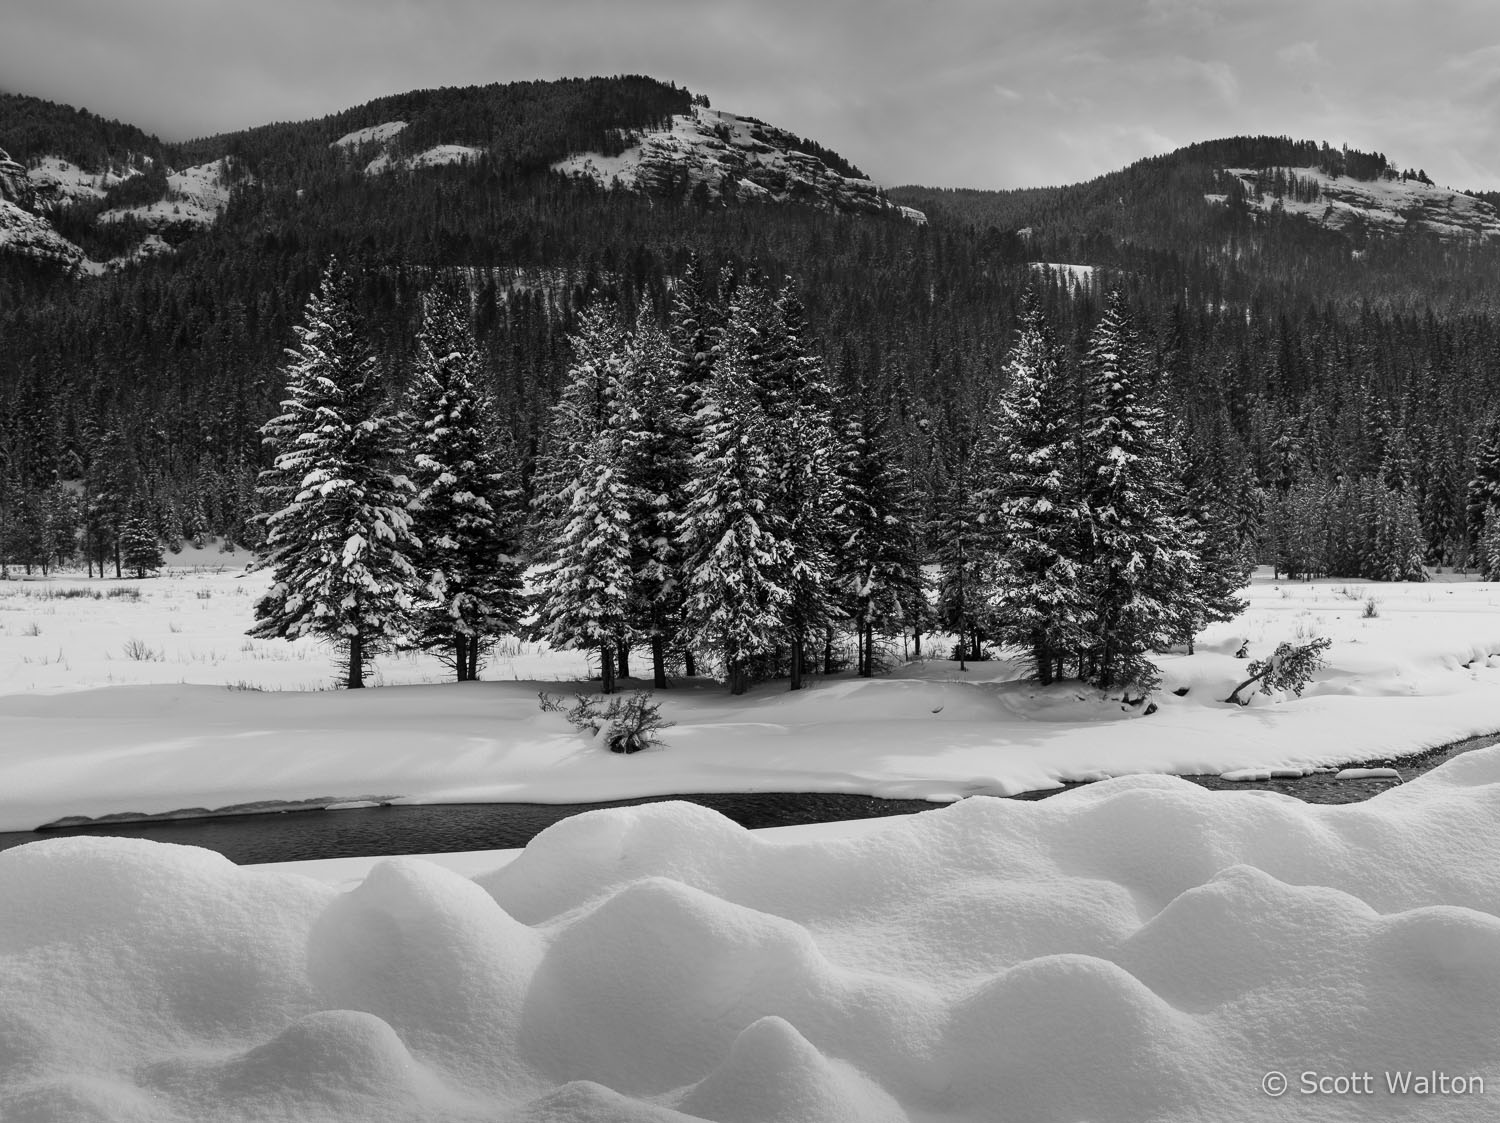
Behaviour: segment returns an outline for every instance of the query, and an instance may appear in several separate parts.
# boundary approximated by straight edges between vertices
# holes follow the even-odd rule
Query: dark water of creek
[[[0,849],[63,835],[123,836],[205,847],[244,864],[373,855],[435,853],[520,847],[559,819],[590,810],[643,804],[669,798],[686,800],[711,808],[749,829],[922,812],[938,805],[922,800],[890,799],[839,793],[729,793],[652,797],[593,804],[433,804],[287,812],[67,828],[36,832],[0,833]],[[1402,781],[1390,779],[1335,780],[1330,773],[1291,779],[1247,783],[1226,781],[1217,776],[1184,777],[1210,789],[1279,791],[1311,803],[1350,803],[1370,798]],[[1500,742],[1500,735],[1491,735],[1436,749],[1412,758],[1366,762],[1367,766],[1390,765],[1407,781],[1463,752]],[[1023,793],[1013,798],[1041,799],[1076,786]]]

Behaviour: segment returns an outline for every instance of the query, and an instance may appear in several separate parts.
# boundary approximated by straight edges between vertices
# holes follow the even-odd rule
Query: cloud
[[[554,0],[546,5],[499,5],[487,0],[200,0],[7,0],[0,64],[4,86],[130,121],[169,140],[333,113],[379,96],[417,88],[596,74],[645,73],[709,95],[717,106],[758,116],[837,150],[883,181],[983,187],[1015,187],[1092,178],[1171,144],[1246,133],[1288,134],[1384,151],[1394,160],[1477,188],[1500,187],[1491,153],[1500,149],[1500,6],[1493,0],[1056,0],[935,0],[923,6],[890,0],[811,4],[804,0],[698,0],[686,14],[680,0]]]
[[[1281,64],[1289,68],[1296,69],[1321,65],[1323,61],[1316,42],[1308,41],[1297,41],[1276,50],[1276,57]]]

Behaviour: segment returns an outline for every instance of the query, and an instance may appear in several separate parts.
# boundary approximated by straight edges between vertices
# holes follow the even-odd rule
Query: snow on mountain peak
[[[668,127],[631,132],[623,138],[632,144],[616,156],[593,152],[575,154],[553,165],[553,169],[567,175],[592,179],[601,185],[657,195],[690,194],[701,190],[711,199],[726,199],[807,202],[844,211],[897,213],[913,222],[926,223],[923,212],[891,203],[877,185],[868,179],[841,175],[817,156],[796,150],[796,137],[758,120],[698,105],[688,114],[673,115]]]
[[[1331,175],[1317,167],[1224,168],[1230,190],[1204,195],[1210,203],[1227,204],[1231,191],[1242,192],[1246,205],[1256,212],[1301,215],[1328,229],[1397,233],[1416,229],[1452,239],[1485,239],[1500,235],[1500,215],[1492,205],[1456,190],[1389,170],[1373,180]]]

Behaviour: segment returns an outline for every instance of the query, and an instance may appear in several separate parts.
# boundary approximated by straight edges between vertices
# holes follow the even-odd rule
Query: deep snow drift
[[[1493,1119],[1500,1088],[1500,748],[1474,752],[1361,805],[1313,806],[1266,793],[1210,793],[1170,776],[1116,779],[1038,803],[977,799],[826,840],[771,841],[692,804],[672,803],[590,813],[555,824],[508,865],[473,881],[418,859],[384,860],[347,893],[295,873],[238,867],[208,851],[130,840],[63,838],[0,852],[0,1118],[31,1123],[209,1123],[214,1120],[756,1121],[1075,1120]],[[1390,1093],[1388,1080],[1431,1081],[1438,1073],[1446,1094]],[[1279,1101],[1261,1090],[1267,1072],[1286,1073],[1292,1086]],[[1365,1073],[1370,1092],[1347,1091]]]

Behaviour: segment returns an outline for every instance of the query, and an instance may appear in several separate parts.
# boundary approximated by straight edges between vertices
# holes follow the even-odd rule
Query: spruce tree
[[[143,502],[138,499],[130,503],[130,513],[121,530],[121,557],[124,568],[133,572],[137,578],[143,578],[162,567],[164,559],[161,543]]]
[[[696,643],[719,653],[732,694],[742,694],[748,688],[752,661],[772,651],[784,638],[784,618],[791,600],[786,584],[790,561],[786,524],[779,509],[770,456],[768,426],[752,380],[760,368],[760,328],[755,324],[762,303],[752,289],[736,295],[719,354],[700,409],[701,435],[686,493],[682,532],[687,575],[686,621]]]
[[[947,461],[941,459],[935,477],[936,496],[933,516],[926,527],[933,563],[937,568],[934,613],[938,625],[958,637],[957,654],[963,670],[973,642],[977,659],[979,618],[985,603],[985,589],[982,577],[989,555],[969,463],[975,454],[963,439],[947,450]]]
[[[652,308],[643,305],[627,344],[624,364],[616,382],[611,425],[617,429],[630,510],[632,588],[631,631],[645,638],[651,648],[654,686],[665,688],[668,651],[680,644],[684,588],[680,534],[683,493],[689,473],[692,450],[690,427],[682,409],[678,370],[668,338],[655,321]]]
[[[256,606],[257,622],[249,634],[263,638],[312,636],[340,647],[348,688],[362,687],[367,666],[375,655],[399,643],[412,608],[417,575],[409,556],[418,547],[407,508],[414,488],[399,468],[404,455],[405,418],[386,403],[369,349],[360,337],[349,278],[336,263],[329,263],[297,329],[298,345],[287,350],[285,411],[262,426],[263,441],[274,455],[272,467],[262,474],[261,497],[270,510],[264,517],[266,539],[261,565],[273,572],[273,585]]]
[[[622,429],[617,397],[624,380],[626,357],[625,337],[614,314],[596,306],[581,317],[567,388],[555,409],[537,503],[543,517],[538,530],[538,555],[545,559],[536,576],[540,631],[554,646],[595,648],[599,651],[603,693],[616,690],[616,658],[627,633],[634,590],[630,528],[635,497],[622,454]]]
[[[1083,589],[1090,602],[1092,636],[1085,660],[1087,677],[1102,689],[1122,684],[1150,691],[1159,679],[1150,651],[1163,647],[1182,632],[1182,612],[1198,580],[1189,529],[1180,513],[1182,501],[1174,467],[1178,461],[1162,411],[1148,400],[1140,357],[1122,295],[1113,292],[1090,338],[1085,367],[1084,425],[1080,437],[1081,493],[1092,524],[1084,555]]]
[[[1077,470],[1078,432],[1074,421],[1072,395],[1057,346],[1033,293],[1028,293],[1023,305],[1020,333],[1004,368],[1005,383],[985,455],[987,484],[978,491],[992,563],[987,574],[987,615],[993,635],[999,642],[1022,651],[1032,674],[1045,684],[1062,675],[1065,662],[1089,646],[1094,607],[1086,600],[1080,560],[1091,531]]]
[[[874,674],[876,634],[889,634],[893,626],[904,623],[909,605],[921,595],[921,558],[914,531],[914,514],[909,479],[886,440],[887,414],[871,403],[862,401],[853,410],[845,437],[848,459],[841,499],[835,515],[844,533],[838,556],[838,564],[856,629],[858,655],[857,672],[863,678]]]
[[[459,681],[476,679],[483,652],[496,636],[515,630],[522,612],[521,563],[517,541],[519,492],[512,457],[504,457],[488,399],[476,389],[483,370],[466,314],[451,295],[436,291],[425,297],[416,368],[408,389],[408,410],[412,417],[411,472],[416,494],[412,504],[413,530],[422,544],[413,557],[423,586],[413,620],[414,641],[452,663]]]
[[[786,528],[787,566],[785,586],[789,600],[783,628],[789,652],[790,690],[801,689],[808,647],[830,627],[835,616],[831,548],[836,532],[839,470],[846,456],[833,422],[833,395],[823,363],[808,345],[805,312],[795,287],[789,282],[770,308],[766,325],[769,349],[762,372],[755,380],[767,426],[769,465],[774,503]],[[861,471],[875,471],[868,463],[861,463]]]

